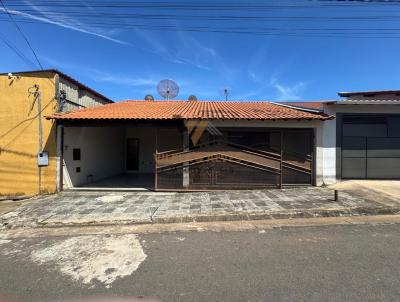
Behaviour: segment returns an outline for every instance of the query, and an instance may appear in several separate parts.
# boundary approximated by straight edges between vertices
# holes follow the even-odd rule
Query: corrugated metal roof
[[[66,74],[56,69],[46,69],[42,70],[32,70],[28,71],[10,72],[13,74],[24,74],[37,73],[44,72],[55,73],[78,86],[81,88],[86,90],[90,92],[96,96],[101,98],[110,103],[113,103],[113,101],[107,97],[93,89],[83,84],[77,80]],[[5,73],[0,73],[0,75],[7,75],[9,72]]]
[[[335,102],[335,104],[342,105],[396,105],[400,104],[400,100],[384,100],[380,99],[374,100],[367,99],[357,100],[349,99],[347,100],[342,100]]]
[[[361,95],[366,94],[364,95],[373,94],[400,94],[400,90],[378,90],[374,91],[367,91],[349,92],[339,92],[338,95],[342,97],[347,97],[357,95]]]
[[[263,101],[256,102],[214,101],[152,101],[134,100],[120,102],[97,107],[78,110],[65,114],[57,114],[47,117],[62,120],[75,120],[96,119],[100,120],[131,119],[171,120],[172,119],[235,119],[258,120],[324,120],[334,118],[323,113],[309,112],[305,110],[291,108]]]

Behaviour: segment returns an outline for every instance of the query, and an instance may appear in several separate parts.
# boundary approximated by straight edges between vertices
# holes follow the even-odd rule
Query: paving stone
[[[261,219],[292,217],[314,217],[334,215],[344,215],[364,213],[388,213],[395,210],[388,208],[383,208],[381,204],[366,201],[345,192],[341,192],[339,201],[335,202],[333,198],[333,191],[326,188],[303,187],[303,188],[235,191],[179,193],[132,192],[126,193],[97,193],[79,192],[59,194],[20,207],[15,210],[0,217],[0,225],[16,226],[33,226],[42,223],[50,224],[89,223],[103,222],[112,223],[125,222],[138,223],[163,222]],[[112,196],[122,196],[122,199],[113,201]]]
[[[133,206],[134,207],[129,207],[124,210],[125,213],[132,213],[136,211],[137,211],[137,207]]]

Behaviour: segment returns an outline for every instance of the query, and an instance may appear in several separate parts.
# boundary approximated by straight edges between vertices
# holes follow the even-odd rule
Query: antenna
[[[168,100],[177,96],[179,92],[179,88],[177,84],[174,81],[167,79],[160,81],[157,86],[157,90],[161,97],[162,96],[164,98]]]
[[[231,92],[231,88],[228,86],[223,86],[221,89],[222,96],[223,94],[225,97],[225,101],[228,101],[228,96],[229,96]]]

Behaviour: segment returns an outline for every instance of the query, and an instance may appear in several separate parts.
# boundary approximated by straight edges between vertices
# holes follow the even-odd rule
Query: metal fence
[[[267,187],[280,187],[290,185],[311,185],[313,181],[313,133],[311,129],[293,130],[273,130],[261,133],[230,132],[223,137],[218,137],[188,148],[184,150],[173,150],[155,154],[156,170],[155,190],[207,190],[230,189],[241,189]]]

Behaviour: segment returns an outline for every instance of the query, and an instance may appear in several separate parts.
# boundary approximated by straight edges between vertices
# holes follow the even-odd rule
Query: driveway
[[[344,181],[331,186],[329,187],[332,189],[336,189],[345,192],[363,199],[384,204],[388,206],[400,206],[400,180],[347,180],[349,181]]]
[[[14,199],[4,198],[6,197],[2,198],[0,196],[0,216],[4,214],[14,210],[24,204],[27,204],[37,197],[29,198]]]
[[[340,192],[338,201],[334,200],[333,192],[330,188],[302,187],[304,188],[234,191],[179,193],[135,192],[65,192],[61,194],[46,197],[32,202],[0,217],[0,226],[11,228],[16,227],[30,227],[70,225],[147,223],[166,223],[208,221],[268,219],[331,216],[358,215],[371,214],[390,214],[399,212],[399,203],[390,206],[386,203],[366,199],[350,192]]]

